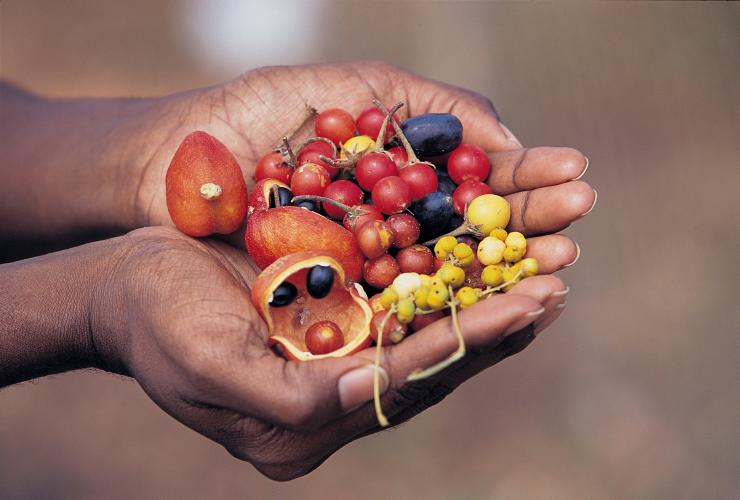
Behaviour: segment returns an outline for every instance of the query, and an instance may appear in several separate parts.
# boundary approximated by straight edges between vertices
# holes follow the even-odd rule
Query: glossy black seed
[[[452,196],[457,186],[447,174],[443,171],[437,169],[438,182],[438,186],[437,190],[443,192]]]
[[[421,228],[421,240],[430,239],[445,233],[450,220],[454,213],[452,201],[452,197],[444,192],[436,191],[427,195],[419,201],[411,205],[409,209],[420,224]]]
[[[461,144],[463,135],[462,124],[458,118],[450,114],[442,114],[430,113],[410,118],[403,123],[401,127],[404,134],[418,156],[425,157],[434,157],[451,152]]]
[[[277,187],[278,195],[278,199],[279,205],[276,203],[274,191],[272,188],[270,191],[270,197],[269,195],[270,202],[269,204],[270,208],[274,208],[277,206],[286,206],[291,204],[292,192],[288,188],[282,187]]]
[[[306,286],[307,290],[312,297],[319,299],[326,297],[331,290],[334,279],[334,273],[333,269],[327,266],[321,266],[317,265],[310,269],[307,275],[307,279]]]
[[[305,200],[295,203],[295,206],[307,209],[308,210],[315,212],[319,212],[319,207],[317,203],[312,200]]]
[[[292,284],[288,282],[284,282],[278,286],[272,294],[269,304],[274,307],[282,307],[290,304],[294,300],[297,295],[297,288]]]

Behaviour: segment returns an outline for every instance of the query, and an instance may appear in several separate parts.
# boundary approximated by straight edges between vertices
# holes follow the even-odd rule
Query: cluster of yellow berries
[[[493,229],[490,234],[480,241],[475,252],[469,244],[459,241],[453,236],[445,236],[435,244],[434,251],[437,258],[444,262],[433,276],[415,273],[403,273],[396,277],[392,284],[381,292],[380,303],[385,309],[395,308],[399,322],[406,324],[412,322],[416,314],[442,310],[453,302],[449,292],[454,292],[454,303],[464,309],[476,303],[487,296],[499,291],[507,291],[523,278],[536,275],[538,271],[538,261],[533,258],[525,258],[527,242],[523,234],[519,232],[508,233],[503,229]],[[486,288],[477,288],[470,286],[463,286],[466,280],[466,274],[476,258],[483,267],[480,273],[480,281]]]

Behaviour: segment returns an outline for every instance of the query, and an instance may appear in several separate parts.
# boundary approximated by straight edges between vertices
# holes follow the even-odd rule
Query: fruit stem
[[[304,110],[298,122],[288,131],[283,135],[283,139],[277,144],[273,150],[277,152],[282,152],[283,147],[285,138],[290,139],[299,131],[310,118],[317,114],[317,110],[311,106],[304,102]]]
[[[343,170],[352,168],[355,166],[356,160],[348,158],[344,159],[339,159],[329,158],[323,155],[319,155],[320,160],[330,165],[334,168]]]
[[[401,141],[407,153],[408,159],[408,164],[420,162],[413,149],[400,127],[394,120],[390,120],[390,124],[391,123],[397,135]],[[388,109],[378,100],[374,98],[373,102],[379,109],[388,115],[389,113]]]
[[[279,189],[278,185],[277,184],[273,184],[271,188],[271,192],[275,203],[275,207],[277,208],[281,206],[280,204]]]
[[[460,226],[449,232],[445,234],[428,241],[421,244],[425,246],[430,246],[435,244],[442,238],[447,236],[451,236],[455,237],[463,235],[470,234],[474,235],[478,237],[483,237],[483,235],[476,226],[468,222],[464,222]]]
[[[297,203],[303,201],[316,201],[329,204],[346,212],[349,213],[356,211],[356,209],[345,204],[332,199],[317,195],[300,195],[292,198],[292,203]]]
[[[289,143],[289,140],[287,136],[283,136],[282,140],[284,148],[288,155],[289,159],[289,166],[293,169],[297,168],[297,161],[293,151]]]
[[[485,297],[491,294],[501,290],[512,284],[516,283],[521,276],[522,272],[520,269],[515,275],[512,279],[495,287],[488,287],[484,290],[479,293],[477,297],[481,298]]]
[[[375,152],[383,152],[384,148],[386,132],[388,124],[397,110],[404,106],[404,102],[400,102],[393,106],[390,112],[387,113],[381,109],[384,113],[385,117],[378,134],[376,141]]]
[[[200,189],[200,193],[203,198],[209,201],[213,201],[218,199],[222,194],[222,188],[217,184],[208,182],[201,185]]]
[[[379,378],[380,376],[380,360],[382,349],[382,339],[385,326],[390,317],[394,312],[394,307],[391,307],[383,319],[379,327],[376,342],[376,348],[374,366],[373,389],[373,396],[376,415],[378,422],[381,427],[387,427],[389,423],[386,417],[383,413],[380,401],[380,392],[379,388],[380,382]]]
[[[452,354],[442,361],[423,370],[416,370],[407,377],[406,381],[417,381],[432,376],[446,368],[465,356],[466,350],[464,338],[460,329],[457,313],[457,302],[454,297],[452,287],[448,284],[448,292],[451,298],[448,304],[451,309],[451,319],[454,332],[458,341],[458,348]]]

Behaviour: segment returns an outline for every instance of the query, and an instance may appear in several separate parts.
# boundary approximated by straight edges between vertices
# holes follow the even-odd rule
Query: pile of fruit
[[[300,122],[254,166],[255,185],[249,197],[240,166],[224,145],[204,131],[187,135],[172,159],[166,178],[167,204],[172,220],[181,231],[195,237],[238,231],[246,217],[246,251],[263,271],[252,286],[252,302],[269,327],[270,341],[283,356],[299,361],[351,354],[376,343],[376,364],[383,345],[401,342],[406,336],[449,314],[459,347],[447,360],[409,375],[410,381],[431,376],[466,354],[456,313],[494,294],[506,292],[520,280],[538,273],[537,260],[526,257],[527,241],[521,233],[505,231],[511,214],[509,204],[486,184],[492,167],[482,147],[463,143],[463,126],[452,114],[424,114],[399,123],[395,115],[402,102],[389,109],[378,101],[355,117],[340,108],[318,112],[308,107]],[[291,143],[293,136],[313,118],[315,136],[298,144]],[[380,423],[386,426],[377,395],[378,379],[376,374],[376,409]]]

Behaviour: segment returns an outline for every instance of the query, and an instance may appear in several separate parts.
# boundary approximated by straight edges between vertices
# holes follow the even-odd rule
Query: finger
[[[588,183],[578,180],[563,184],[535,189],[530,191],[518,192],[505,197],[511,206],[511,218],[507,230],[512,231],[520,231],[527,236],[560,231],[588,213],[593,207],[596,201],[596,192]]]
[[[488,183],[495,193],[502,195],[548,186],[552,186],[580,178],[586,170],[588,163],[587,158],[576,149],[564,147],[535,147],[489,154],[492,168]]]
[[[538,260],[539,274],[550,274],[573,264],[577,258],[579,252],[577,244],[572,240],[566,236],[558,234],[527,238],[527,246],[526,257],[533,257]]]
[[[515,150],[523,148],[521,144],[511,132],[501,121],[492,103],[488,98],[471,91],[439,82],[426,79],[412,75],[407,82],[410,105],[409,112],[415,115],[432,112],[453,114],[459,118],[463,125],[464,142],[476,144],[489,152]]]

